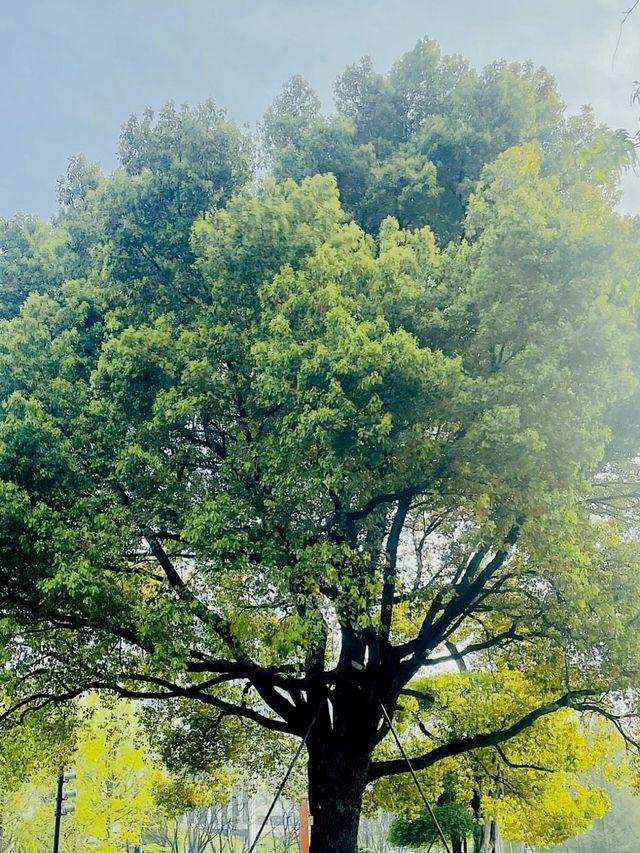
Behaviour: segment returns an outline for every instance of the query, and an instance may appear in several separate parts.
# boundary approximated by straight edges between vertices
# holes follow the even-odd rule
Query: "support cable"
[[[396,732],[389,715],[382,701],[380,702],[383,714],[400,752],[406,762],[414,782],[422,800],[425,805],[443,843],[446,853],[451,853],[449,845],[441,826],[431,805],[427,799],[409,758]]]
[[[278,788],[260,827],[249,849],[248,853],[253,853],[275,807],[277,802],[302,751],[305,746],[312,729],[318,718],[325,700],[323,699],[320,704],[305,733],[297,749]]]

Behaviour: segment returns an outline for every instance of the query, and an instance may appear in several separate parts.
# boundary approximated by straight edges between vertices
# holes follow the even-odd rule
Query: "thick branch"
[[[410,759],[415,770],[424,770],[444,759],[487,747],[494,747],[514,737],[531,726],[539,719],[566,707],[571,707],[577,700],[598,694],[595,690],[570,691],[558,699],[537,708],[522,717],[507,728],[462,738],[458,738],[435,748],[424,754]],[[406,763],[402,758],[373,762],[369,771],[368,782],[387,776],[400,774],[409,771]]]
[[[381,632],[383,636],[388,637],[391,629],[397,570],[397,562],[399,542],[402,531],[410,506],[410,496],[407,495],[400,500],[391,525],[386,548],[386,557],[383,578],[383,585],[381,601]]]
[[[435,697],[433,694],[411,688],[404,688],[400,691],[400,695],[410,696],[417,699],[428,706],[432,706],[435,701]]]
[[[426,656],[449,637],[454,625],[471,612],[474,605],[483,594],[486,584],[504,564],[517,540],[524,519],[519,517],[505,538],[503,546],[481,570],[482,555],[486,552],[482,549],[468,562],[464,573],[449,602],[441,608],[432,606],[426,616],[415,639],[404,644],[397,649],[400,658],[412,657],[402,665],[399,675],[399,684],[406,684],[425,662]]]
[[[277,714],[284,719],[295,720],[299,710],[275,688],[300,690],[296,680],[288,683],[272,669],[263,669],[248,658],[237,645],[226,622],[202,605],[202,616],[230,649],[236,660],[210,662],[211,667],[208,671],[233,674],[237,679],[244,678],[249,679],[265,703]],[[77,615],[46,611],[39,603],[30,601],[5,589],[4,597],[12,599],[17,606],[23,607],[34,615],[43,616],[52,624],[59,628],[74,631],[104,630],[138,647],[149,654],[153,654],[155,648],[148,642],[141,640],[133,630],[101,621],[96,615],[89,618]],[[177,591],[181,599],[191,603],[200,603],[186,586],[160,544],[156,541],[152,547],[152,552],[165,572],[170,583]]]
[[[17,702],[9,708],[0,713],[0,722],[6,721],[15,716],[22,721],[26,715],[42,709],[50,705],[59,704],[70,701],[89,691],[102,690],[114,693],[122,698],[146,700],[164,700],[180,698],[189,698],[217,708],[227,715],[250,720],[270,730],[290,734],[298,734],[296,728],[281,720],[270,718],[258,711],[243,705],[238,705],[201,691],[201,684],[194,687],[183,687],[164,680],[134,674],[125,676],[129,680],[153,684],[162,689],[155,690],[139,690],[126,687],[118,683],[100,680],[86,682],[82,685],[59,693],[41,692],[35,693]],[[209,686],[218,679],[211,679]]]

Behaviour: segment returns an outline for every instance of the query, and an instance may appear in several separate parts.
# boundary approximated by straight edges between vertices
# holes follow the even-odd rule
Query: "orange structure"
[[[305,795],[300,798],[300,809],[299,813],[300,817],[299,826],[299,847],[300,853],[309,853],[310,845],[310,820],[308,796]]]

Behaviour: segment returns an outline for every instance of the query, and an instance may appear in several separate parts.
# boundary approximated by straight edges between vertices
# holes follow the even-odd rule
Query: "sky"
[[[600,120],[635,131],[640,121],[640,106],[629,103],[634,81],[640,78],[640,4],[621,30],[620,21],[634,0],[0,0],[0,216],[9,217],[22,210],[48,217],[55,209],[56,178],[64,172],[68,157],[81,151],[108,171],[115,166],[120,127],[130,114],[171,101],[194,104],[212,96],[238,123],[256,123],[288,77],[299,72],[314,86],[330,110],[333,81],[345,66],[369,54],[378,70],[385,71],[423,35],[437,40],[445,53],[461,53],[478,67],[500,58],[544,64],[558,79],[560,93],[572,113],[585,103],[592,103]],[[640,214],[640,173],[626,175],[623,210]]]

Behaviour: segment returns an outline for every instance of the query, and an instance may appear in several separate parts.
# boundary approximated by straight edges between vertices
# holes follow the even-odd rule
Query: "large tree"
[[[224,757],[225,735],[238,745],[238,720],[277,735],[306,738],[313,853],[354,853],[363,794],[370,781],[407,772],[402,759],[388,755],[388,725],[419,672],[461,655],[475,666],[524,668],[532,687],[527,699],[472,732],[446,731],[413,761],[419,770],[474,749],[494,749],[559,708],[600,714],[612,720],[633,705],[639,662],[637,550],[627,531],[635,519],[638,225],[613,213],[620,138],[585,118],[566,122],[549,85],[541,85],[531,139],[509,131],[514,116],[495,107],[547,76],[503,66],[489,70],[469,93],[469,107],[492,94],[491,116],[504,124],[498,147],[484,146],[469,168],[460,116],[451,131],[442,105],[467,66],[450,62],[435,76],[444,89],[432,103],[427,47],[395,67],[390,85],[363,64],[343,77],[339,96],[351,111],[319,135],[359,166],[372,156],[376,185],[352,175],[346,211],[330,174],[247,187],[250,157],[247,142],[211,103],[196,112],[171,109],[130,122],[123,135],[122,166],[108,179],[78,160],[61,186],[61,210],[50,235],[29,220],[6,227],[16,250],[0,253],[0,281],[9,281],[0,338],[0,623],[6,651],[1,674],[6,722],[93,689],[153,701],[166,710],[168,739],[190,745],[194,764]],[[408,134],[433,134],[436,109],[441,140],[450,133],[461,179],[438,186],[439,164],[420,146],[405,156]],[[286,97],[298,119],[270,127],[277,144],[294,131],[319,134],[316,101],[298,80]],[[392,139],[372,109],[401,103],[405,122]],[[384,210],[400,197],[418,213],[402,226]],[[352,219],[374,190],[379,208],[364,230]],[[433,216],[442,247],[428,226],[432,197],[453,200]],[[339,136],[347,125],[359,148]]]

